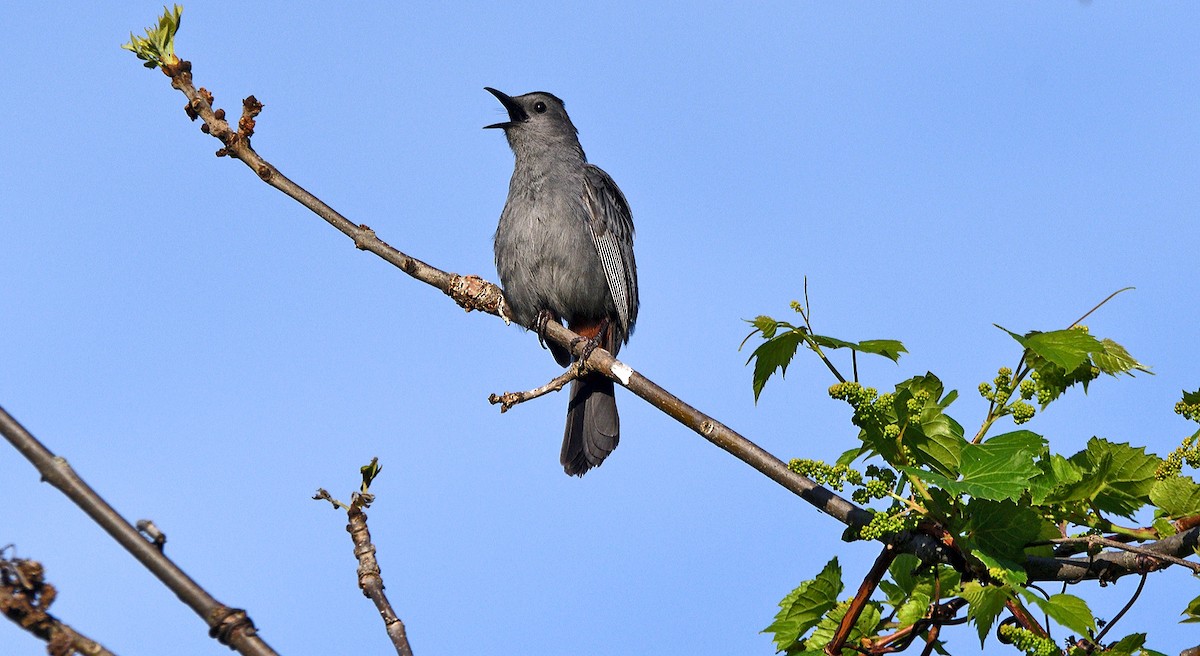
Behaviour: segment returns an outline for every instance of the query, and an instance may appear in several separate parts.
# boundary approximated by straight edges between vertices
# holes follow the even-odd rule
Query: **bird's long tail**
[[[581,476],[593,467],[599,466],[616,447],[619,441],[619,418],[615,401],[613,380],[594,374],[572,381],[563,443],[560,460],[567,474]]]

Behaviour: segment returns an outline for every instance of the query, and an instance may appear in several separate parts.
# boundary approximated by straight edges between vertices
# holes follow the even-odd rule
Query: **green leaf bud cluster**
[[[891,511],[873,511],[873,516],[868,524],[860,528],[859,537],[864,540],[875,540],[915,527],[918,518],[904,512],[904,508],[899,506]]]
[[[896,393],[889,392],[881,395],[876,388],[863,386],[856,382],[843,382],[831,386],[828,392],[831,398],[846,401],[854,410],[853,424],[862,428],[879,427],[891,437],[898,437],[901,429],[891,419]],[[909,401],[909,412],[913,411],[912,401]],[[919,414],[920,408],[915,411]]]
[[[1026,402],[1040,394],[1038,384],[1033,380],[1022,380],[1018,388],[1014,388],[1015,381],[1012,370],[1007,367],[1001,367],[991,383],[983,382],[979,385],[979,393],[985,399],[996,405],[995,414],[999,417],[1011,415],[1015,424],[1020,425],[1028,422],[1036,415],[1035,407]],[[1014,391],[1019,391],[1019,399],[1010,402]],[[1031,375],[1035,380],[1038,374],[1035,370]]]
[[[1012,624],[1004,624],[999,627],[998,632],[1002,639],[1006,640],[1015,647],[1029,656],[1053,656],[1063,653],[1051,639],[1041,637],[1028,630]]]
[[[869,465],[864,473],[845,464],[828,464],[821,460],[801,459],[792,459],[789,463],[789,470],[808,477],[820,484],[841,492],[847,483],[857,488],[852,493],[852,499],[857,503],[864,505],[871,501],[887,497],[896,483],[897,475],[894,471],[874,465]]]
[[[1170,453],[1159,466],[1155,473],[1155,478],[1161,480],[1174,477],[1180,474],[1185,463],[1191,468],[1200,468],[1200,431],[1184,439],[1182,444]]]
[[[1200,422],[1200,401],[1190,402],[1181,399],[1174,407],[1174,412],[1191,421]]]
[[[821,484],[832,488],[838,491],[842,491],[845,483],[849,482],[853,485],[861,485],[863,481],[862,473],[844,464],[830,465],[821,460],[799,459],[792,459],[789,464],[789,469],[794,472],[808,477]]]

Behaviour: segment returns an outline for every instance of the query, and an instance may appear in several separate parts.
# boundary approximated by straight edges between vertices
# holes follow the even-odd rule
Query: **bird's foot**
[[[594,338],[578,338],[572,342],[572,349],[578,344],[580,339],[582,339],[586,342],[583,351],[577,359],[577,363],[581,373],[588,367],[585,363],[595,349],[606,343],[610,322],[608,318],[603,318],[598,326]]]
[[[539,343],[543,349],[547,348],[545,337],[545,333],[548,323],[552,321],[557,322],[558,318],[552,311],[544,309],[538,312],[534,320],[532,328],[538,337]]]

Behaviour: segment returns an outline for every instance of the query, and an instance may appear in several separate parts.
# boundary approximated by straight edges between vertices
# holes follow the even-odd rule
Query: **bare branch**
[[[552,392],[560,391],[566,384],[579,377],[581,369],[577,364],[570,367],[562,374],[556,377],[544,385],[525,392],[507,392],[500,394],[490,394],[489,401],[492,405],[501,404],[501,414],[521,403],[531,400]]]
[[[231,129],[221,110],[213,110],[211,93],[193,86],[190,62],[181,61],[175,66],[162,66],[174,86],[188,98],[188,115],[204,122],[202,130],[221,140],[225,146],[217,154],[234,157],[249,166],[261,179],[297,201],[352,239],[356,247],[373,253],[413,277],[443,291],[468,311],[477,310],[501,317],[508,323],[501,288],[476,276],[466,276],[442,271],[402,252],[383,241],[367,226],[354,224],[306,190],[287,178],[251,148],[249,137]],[[663,389],[602,349],[589,347],[589,341],[553,321],[545,325],[544,337],[570,350],[589,368],[613,379],[684,425],[848,527],[847,540],[857,536],[857,528],[869,523],[872,514],[803,475],[791,471],[785,463],[742,435]],[[1143,570],[1116,555],[1102,556],[1087,561],[1031,557],[1026,562],[1032,580],[1074,580],[1114,577]],[[945,560],[946,548],[935,539],[921,533],[897,537],[896,546],[927,560]],[[252,96],[243,104],[262,108]],[[1179,556],[1173,547],[1165,547],[1161,552]]]
[[[1109,551],[1087,558],[1026,557],[1025,568],[1031,581],[1066,581],[1071,582],[1092,579],[1111,581],[1129,574],[1138,574],[1162,568],[1161,556],[1179,558],[1194,553],[1200,545],[1200,525],[1167,538],[1139,547],[1140,552],[1120,551]]]
[[[369,480],[364,473],[364,482],[361,492],[354,492],[349,506],[332,498],[326,490],[320,488],[314,500],[327,500],[336,508],[345,508],[349,522],[345,529],[351,536],[354,547],[354,554],[359,564],[357,571],[359,588],[374,603],[384,622],[386,630],[399,656],[413,656],[403,621],[398,617],[386,596],[380,567],[375,556],[376,548],[371,541],[365,510],[374,500],[374,496],[368,493]],[[376,458],[369,467],[377,465]]]
[[[1168,553],[1160,553],[1144,547],[1133,546],[1121,541],[1106,538],[1096,535],[1091,535],[1074,538],[1061,538],[1045,541],[1054,544],[1071,544],[1080,543],[1092,546],[1099,546],[1108,547],[1141,555],[1153,561],[1160,561],[1185,567],[1191,570],[1195,574],[1200,574],[1200,564],[1180,558]]]
[[[54,586],[45,580],[44,569],[40,562],[24,559],[5,559],[0,554],[0,613],[30,633],[46,642],[49,653],[66,655],[78,653],[84,656],[114,656],[111,652],[98,643],[83,635],[47,612],[57,595]]]
[[[146,539],[77,475],[64,459],[53,454],[2,408],[0,408],[0,433],[38,469],[43,480],[63,493],[86,513],[206,622],[210,626],[209,636],[247,656],[267,656],[276,654],[257,634],[253,623],[243,610],[228,607],[220,603],[161,552],[154,543]]]
[[[498,287],[475,276],[464,276],[440,270],[402,252],[381,240],[366,225],[356,225],[312,194],[289,179],[252,149],[248,137],[232,129],[224,119],[224,111],[213,109],[211,93],[193,86],[190,62],[181,61],[175,66],[162,66],[174,86],[186,96],[188,116],[204,121],[202,130],[221,140],[224,146],[217,154],[236,158],[248,166],[265,182],[297,201],[353,240],[356,247],[373,253],[415,278],[441,290],[469,311],[478,310],[504,318],[502,292]],[[743,436],[691,406],[617,360],[605,350],[591,347],[587,340],[555,322],[545,326],[544,336],[572,352],[589,368],[613,379],[678,421],[815,506],[850,527],[865,525],[870,519],[870,513],[806,477],[791,471],[783,462]],[[252,96],[245,102],[258,104]]]

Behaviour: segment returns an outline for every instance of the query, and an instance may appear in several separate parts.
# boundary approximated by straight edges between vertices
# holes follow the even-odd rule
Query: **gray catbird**
[[[627,200],[607,173],[588,163],[562,101],[551,93],[535,92],[513,97],[487,87],[507,111],[510,120],[485,127],[503,129],[516,159],[508,196],[495,236],[495,260],[512,318],[523,326],[535,326],[541,322],[566,320],[569,329],[594,341],[615,355],[634,329],[639,305],[633,245],[634,228]],[[603,461],[619,442],[619,422],[612,380],[596,373],[573,380],[560,459],[567,474],[580,476]],[[571,354],[555,344],[548,345],[558,364],[569,366]]]

